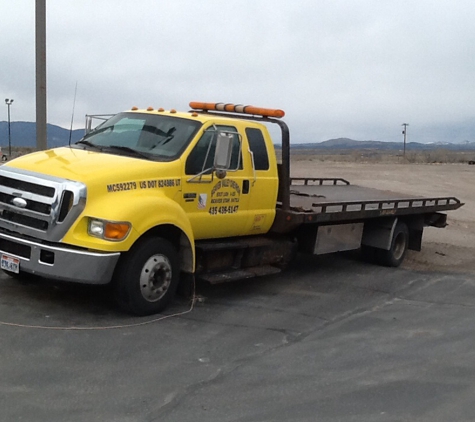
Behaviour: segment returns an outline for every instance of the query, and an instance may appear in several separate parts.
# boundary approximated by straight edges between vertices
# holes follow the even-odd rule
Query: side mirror
[[[218,132],[217,137],[215,153],[213,167],[217,170],[227,170],[230,168],[233,145],[233,134],[228,133],[224,132]]]

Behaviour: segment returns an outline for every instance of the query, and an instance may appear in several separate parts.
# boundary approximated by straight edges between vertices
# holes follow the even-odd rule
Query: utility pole
[[[407,126],[409,126],[409,124],[407,123],[403,123],[402,125],[404,128],[402,132],[402,133],[404,136],[404,145],[403,156],[405,160],[406,152],[406,144],[407,130]]]
[[[14,100],[12,99],[7,99],[9,98],[5,99],[5,104],[7,105],[8,111],[8,133],[9,151],[9,159],[11,159],[11,126],[10,111],[10,107]]]
[[[46,75],[46,9],[45,0],[36,0],[35,18],[36,64],[36,145],[38,150],[43,150],[47,149],[47,126],[46,128],[47,118]]]

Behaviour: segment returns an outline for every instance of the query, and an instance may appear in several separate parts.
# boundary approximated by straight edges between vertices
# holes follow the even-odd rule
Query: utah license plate
[[[4,254],[2,254],[1,257],[0,263],[0,267],[1,269],[9,271],[13,273],[19,274],[20,268],[20,260],[17,258],[12,257]]]

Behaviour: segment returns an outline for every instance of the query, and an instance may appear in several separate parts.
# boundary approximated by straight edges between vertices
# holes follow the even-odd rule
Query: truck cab
[[[54,279],[93,284],[113,284],[122,307],[135,313],[146,314],[160,311],[173,295],[181,272],[193,274],[196,268],[196,242],[205,239],[254,236],[268,232],[274,221],[278,188],[278,176],[274,147],[265,125],[260,122],[192,111],[179,113],[174,110],[152,109],[133,109],[113,116],[89,131],[79,142],[70,146],[34,153],[17,159],[0,168],[0,243],[2,269],[11,275],[33,274]],[[220,168],[216,167],[216,153],[221,139],[227,158]],[[167,256],[156,263],[150,257],[162,256],[161,249],[167,250]],[[132,287],[128,286],[133,278],[141,281]],[[134,262],[138,269],[129,270]]]

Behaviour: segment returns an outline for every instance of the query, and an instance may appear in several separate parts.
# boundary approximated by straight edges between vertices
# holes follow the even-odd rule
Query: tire
[[[6,155],[2,155],[2,158],[1,158],[3,162],[7,161],[8,159],[8,158]]]
[[[398,222],[396,226],[394,231],[390,249],[388,250],[378,249],[376,253],[377,255],[377,260],[378,264],[390,267],[398,267],[403,262],[408,248],[409,234],[408,228],[406,224],[402,222]]]
[[[114,291],[117,302],[122,309],[129,313],[141,316],[156,314],[165,309],[175,295],[179,279],[179,265],[177,252],[171,243],[161,238],[145,238],[132,247],[132,249],[123,256],[116,269],[113,284]]]
[[[176,293],[177,295],[187,299],[192,299],[194,294],[195,288],[195,279],[194,274],[185,273],[181,273],[181,275]]]

